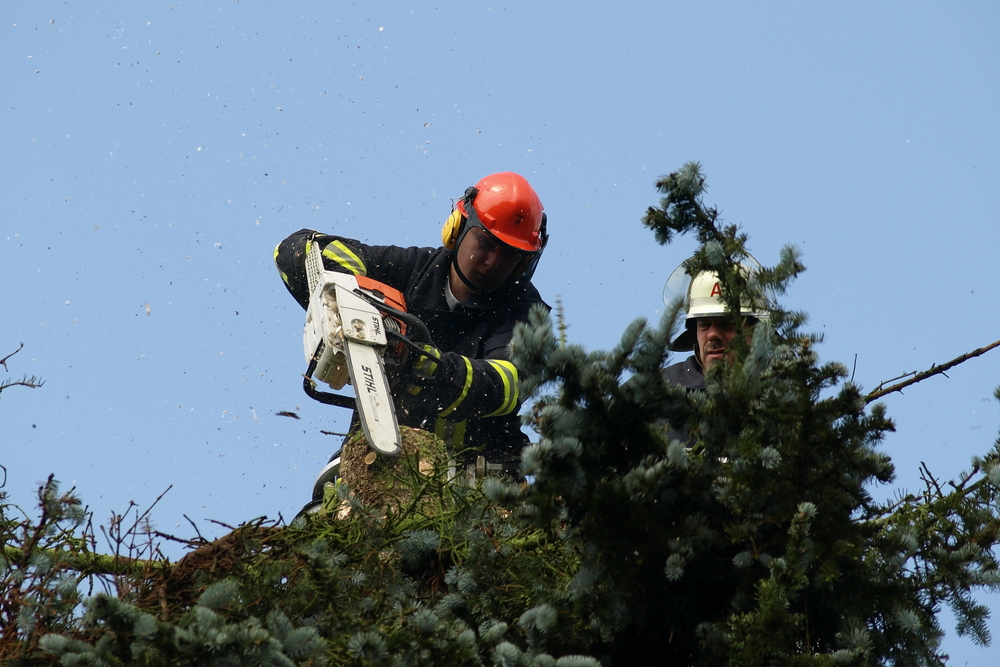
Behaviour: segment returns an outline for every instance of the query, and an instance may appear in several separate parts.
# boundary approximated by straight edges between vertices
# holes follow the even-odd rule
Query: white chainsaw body
[[[318,243],[313,243],[306,261],[310,295],[303,337],[304,352],[307,362],[316,361],[313,377],[339,390],[349,383],[354,387],[357,409],[362,426],[372,449],[381,454],[395,457],[401,450],[401,440],[392,397],[382,360],[387,344],[383,314],[361,295],[357,279],[351,274],[324,270]]]

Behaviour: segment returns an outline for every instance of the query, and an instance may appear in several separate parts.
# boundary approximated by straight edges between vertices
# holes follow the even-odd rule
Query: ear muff
[[[462,229],[464,217],[457,207],[455,207],[444,224],[442,231],[442,241],[444,246],[449,249],[453,249],[457,241]]]
[[[453,249],[461,235],[467,217],[464,212],[466,207],[472,207],[474,199],[478,194],[478,189],[474,186],[469,186],[463,195],[462,199],[457,202],[442,229],[442,241],[445,248]]]

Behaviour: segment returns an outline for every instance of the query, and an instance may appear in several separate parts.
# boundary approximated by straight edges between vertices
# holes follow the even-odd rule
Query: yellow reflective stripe
[[[425,344],[423,348],[428,355],[420,355],[417,361],[414,365],[414,371],[422,377],[429,378],[435,374],[438,366],[437,360],[440,359],[440,353],[437,349]]]
[[[414,366],[414,371],[424,377],[429,377],[433,376],[437,368],[437,361],[422,355]]]
[[[503,382],[504,390],[504,398],[499,408],[495,411],[485,416],[487,417],[493,417],[506,415],[511,413],[516,407],[519,395],[519,390],[518,373],[516,368],[510,361],[488,359],[487,361],[492,368],[497,372]]]
[[[360,258],[345,245],[341,241],[337,240],[327,245],[321,254],[326,258],[336,262],[348,271],[355,275],[366,276],[366,267]],[[308,253],[308,243],[307,245],[307,255]]]
[[[279,252],[280,244],[275,247],[273,255],[274,261],[277,268],[278,268],[279,274],[285,284],[289,284],[289,280],[287,274],[283,272],[277,262]]]
[[[464,444],[467,422],[449,422],[439,417],[435,421],[434,434],[443,441],[450,451]]]
[[[440,413],[440,417],[445,417],[456,409],[465,399],[471,386],[473,377],[473,371],[471,362],[468,358],[463,356],[462,359],[464,360],[466,368],[466,376],[464,385],[460,394],[453,404]]]

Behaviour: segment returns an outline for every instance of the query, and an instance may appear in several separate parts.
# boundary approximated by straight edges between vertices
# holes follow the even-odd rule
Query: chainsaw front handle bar
[[[326,404],[356,410],[356,400],[354,396],[344,395],[328,392],[324,392],[317,390],[315,381],[313,380],[312,375],[315,370],[317,363],[317,358],[314,356],[313,360],[311,361],[303,380],[303,390],[310,397],[319,402]]]
[[[387,304],[372,297],[359,290],[353,292],[364,299],[382,313],[388,314],[404,322],[410,327],[416,329],[426,343],[436,348],[430,333],[425,324],[421,319],[410,313],[392,307]],[[396,335],[406,342],[413,344],[411,339]]]

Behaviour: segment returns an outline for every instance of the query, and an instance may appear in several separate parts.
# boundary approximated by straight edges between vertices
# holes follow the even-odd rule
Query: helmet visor
[[[481,292],[491,292],[498,289],[511,278],[518,278],[537,258],[541,251],[526,251],[510,246],[499,239],[476,220],[469,220],[465,231],[457,243],[455,260],[461,273]]]
[[[480,251],[486,253],[495,253],[504,265],[511,264],[514,268],[513,274],[517,274],[525,266],[541,254],[541,250],[525,250],[508,244],[482,224],[474,215],[469,221],[468,233],[474,238]]]
[[[531,233],[531,229],[524,230],[519,234],[512,234],[511,225],[494,220],[489,225],[483,222],[474,203],[478,195],[478,191],[473,188],[469,188],[464,199],[459,202],[458,208],[467,219],[470,226],[477,226],[485,230],[489,235],[505,245],[523,253],[540,254],[547,242],[545,215],[541,213],[540,227]],[[523,237],[523,233],[529,233],[530,239]],[[514,216],[519,220],[521,216]]]

